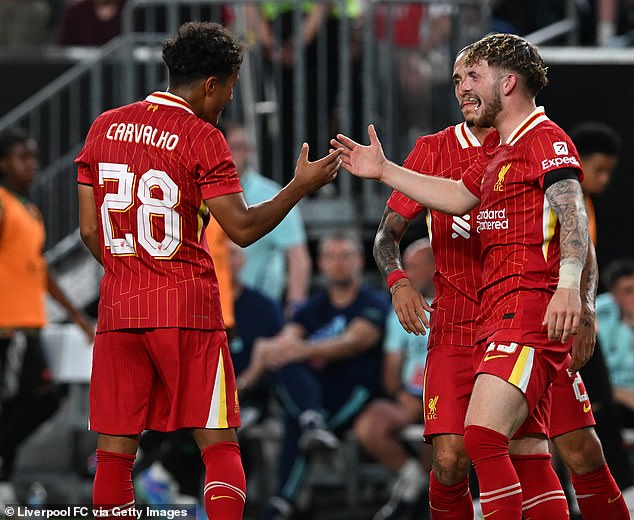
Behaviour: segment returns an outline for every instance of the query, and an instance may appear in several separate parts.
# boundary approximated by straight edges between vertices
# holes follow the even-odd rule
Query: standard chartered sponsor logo
[[[471,226],[469,222],[470,218],[470,214],[466,214],[461,217],[457,216],[453,216],[452,228],[453,232],[451,236],[454,239],[458,238],[459,236],[465,239],[469,239],[470,237]]]
[[[506,214],[506,207],[498,210],[492,210],[488,209],[480,211],[477,216],[477,232],[479,233],[486,230],[493,230],[508,229],[509,223]]]

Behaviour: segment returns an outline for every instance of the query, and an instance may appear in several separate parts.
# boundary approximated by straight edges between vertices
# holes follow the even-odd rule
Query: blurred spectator
[[[604,280],[610,291],[602,294],[597,299],[598,336],[605,358],[614,390],[615,398],[623,409],[625,426],[634,428],[634,259],[627,258],[614,261],[605,269]]]
[[[249,288],[258,290],[286,307],[286,315],[289,316],[294,306],[305,300],[310,282],[311,268],[311,261],[307,246],[307,240],[301,216],[297,208],[293,208],[277,227],[245,249],[246,263],[240,274],[241,282]],[[244,197],[248,204],[256,204],[271,198],[279,192],[281,186],[253,170],[251,162],[254,155],[254,147],[243,127],[234,125],[227,125],[225,134],[232,153],[243,190]]]
[[[606,189],[616,168],[621,147],[621,139],[614,129],[604,124],[596,122],[587,122],[578,125],[571,129],[569,134],[575,145],[580,156],[584,173],[582,184],[589,219],[590,233],[593,243],[597,244],[596,218],[592,197],[601,195]]]
[[[271,499],[263,517],[267,520],[290,518],[308,472],[311,454],[323,449],[334,449],[339,441],[330,431],[338,433],[347,428],[369,402],[380,394],[381,342],[388,305],[385,295],[363,283],[364,256],[362,243],[355,233],[343,230],[330,233],[319,240],[318,263],[326,289],[311,297],[300,307],[278,336],[261,340],[254,352],[253,365],[275,370],[269,375],[273,388],[284,408],[284,435],[279,463],[279,478],[277,495]]]
[[[374,520],[395,520],[408,517],[428,486],[428,474],[431,464],[430,446],[424,444],[422,464],[398,436],[399,432],[406,426],[412,424],[422,424],[423,416],[421,403],[423,391],[424,370],[426,355],[427,337],[407,333],[400,323],[393,309],[388,318],[383,346],[385,353],[383,375],[384,386],[391,399],[379,399],[372,402],[355,421],[355,435],[368,452],[398,475],[388,503],[374,516]],[[403,255],[404,268],[412,285],[423,294],[430,304],[436,294],[433,279],[435,264],[429,239],[419,239],[406,248]]]
[[[121,33],[122,16],[122,10],[125,0],[79,0],[67,4],[62,13],[58,30],[57,43],[61,45],[76,46],[101,46]]]
[[[45,297],[47,291],[64,308],[92,342],[95,330],[82,312],[75,308],[60,289],[42,254],[45,240],[45,231],[40,213],[28,196],[28,189],[38,172],[39,166],[37,143],[20,130],[12,129],[0,136],[0,293],[2,297],[0,301],[0,505],[17,502],[11,482],[12,472],[17,451],[20,445],[38,426],[55,412],[59,403],[59,394],[40,343],[40,331],[46,322]]]
[[[51,10],[49,4],[46,0],[0,0],[0,46],[14,46],[39,45],[47,42],[49,33],[49,22],[51,15]]]
[[[448,47],[451,28],[451,8],[445,5],[430,5],[414,3],[390,3],[376,3],[373,20],[375,37],[378,43],[378,66],[387,69],[387,64],[391,64],[391,70],[385,70],[384,77],[389,81],[395,78],[392,98],[385,97],[383,101],[387,104],[386,113],[398,119],[399,123],[390,139],[395,143],[397,156],[403,156],[410,149],[418,135],[429,133],[433,127],[432,114],[434,92],[433,87],[434,79],[440,77],[444,80],[449,71],[446,65],[449,52]],[[386,93],[392,91],[387,83],[383,87]],[[390,111],[389,104],[393,105]]]
[[[244,285],[240,279],[240,273],[245,264],[245,257],[244,250],[230,242],[229,250],[231,271],[233,282],[236,325],[235,335],[231,341],[230,345],[241,405],[242,427],[247,426],[262,415],[266,408],[268,397],[268,391],[264,383],[260,378],[261,374],[249,370],[251,359],[255,346],[261,338],[270,338],[276,336],[282,329],[284,322],[279,304],[259,291]]]
[[[235,325],[235,321],[233,303],[234,298],[229,249],[231,241],[230,240],[220,225],[212,216],[205,231],[208,246],[214,264],[214,268],[218,282],[223,320],[229,336]]]
[[[281,164],[284,175],[289,175],[294,166],[292,152],[298,144],[296,137],[311,143],[311,156],[327,149],[329,136],[342,128],[337,123],[336,98],[342,95],[339,88],[340,46],[340,21],[345,18],[351,35],[349,58],[344,67],[359,73],[350,75],[355,89],[360,89],[360,69],[359,23],[361,12],[361,0],[344,0],[340,3],[333,3],[309,1],[298,3],[290,1],[265,2],[245,6],[250,31],[260,45],[264,60],[262,84],[265,98],[276,102],[279,118],[267,126],[265,134],[272,139],[263,151],[267,165],[271,147],[280,145],[283,152]],[[295,72],[298,66],[298,55],[302,61],[304,79],[298,84],[295,80]],[[360,96],[351,95],[349,104],[360,112]],[[298,105],[298,99],[303,94],[305,103]],[[297,10],[301,25],[296,30]],[[303,91],[296,89],[301,84]]]

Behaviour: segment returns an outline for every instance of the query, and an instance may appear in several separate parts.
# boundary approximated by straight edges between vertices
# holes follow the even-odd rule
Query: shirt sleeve
[[[90,128],[85,141],[84,146],[74,161],[77,166],[77,182],[81,184],[93,186],[95,181],[91,167],[92,161],[93,142],[95,133],[97,132],[96,127],[100,126],[101,117],[98,117]]]
[[[432,151],[432,147],[430,143],[431,136],[424,136],[417,139],[414,147],[402,165],[406,168],[419,173],[428,174],[433,174],[433,169],[434,159],[436,152]],[[424,206],[403,194],[394,190],[386,203],[390,208],[409,220],[413,219],[420,215],[424,210]]]
[[[213,128],[200,143],[194,143],[192,152],[199,157],[197,168],[197,180],[204,200],[224,195],[241,192],[242,189],[234,162],[226,140],[220,131]]]
[[[574,145],[568,136],[560,128],[553,128],[545,131],[535,132],[534,140],[530,147],[531,153],[531,160],[538,166],[532,170],[536,172],[537,179],[542,188],[545,174],[553,170],[566,169],[572,169],[577,175],[580,182],[583,180],[583,175],[579,156]]]
[[[472,194],[478,198],[481,198],[481,189],[486,163],[486,156],[482,153],[478,159],[471,164],[462,175],[462,181],[465,186]]]

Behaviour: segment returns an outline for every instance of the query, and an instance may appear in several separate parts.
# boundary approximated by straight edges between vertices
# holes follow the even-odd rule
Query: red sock
[[[96,457],[97,461],[93,487],[93,505],[100,509],[108,511],[99,518],[120,518],[121,514],[116,514],[116,510],[128,509],[134,506],[134,494],[131,476],[135,455],[122,454],[96,449]]]
[[[511,459],[521,484],[523,501],[522,506],[525,517],[535,520],[549,520],[561,518],[566,519],[570,517],[566,497],[559,480],[552,466],[550,454],[536,454],[534,455],[511,455]]]
[[[239,444],[231,442],[222,442],[210,446],[202,450],[201,454],[206,469],[204,493],[205,508],[209,520],[241,520],[246,498],[246,480],[241,461]]]
[[[609,469],[607,464],[597,470],[581,475],[571,474],[571,479],[575,492],[580,511],[584,520],[607,519],[626,520],[630,518],[627,505]]]
[[[522,520],[522,492],[517,475],[508,454],[509,439],[505,436],[488,428],[474,425],[470,425],[465,428],[464,441],[467,453],[472,461],[477,474],[480,487],[480,499],[484,516],[488,519],[495,520]]]
[[[431,515],[432,520],[473,520],[474,516],[473,505],[468,483],[468,478],[456,485],[452,486],[447,486],[438,481],[432,471],[430,474],[429,499]]]

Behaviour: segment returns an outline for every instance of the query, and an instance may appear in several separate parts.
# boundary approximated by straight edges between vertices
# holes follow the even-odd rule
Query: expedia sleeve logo
[[[563,141],[556,142],[553,142],[553,148],[554,152],[558,157],[550,159],[544,159],[542,162],[542,169],[545,171],[560,168],[560,167],[570,165],[579,167],[579,163],[576,157],[569,155],[569,151],[567,143]]]
[[[572,156],[566,156],[564,157],[558,157],[550,159],[544,159],[542,162],[542,169],[545,171],[559,168],[563,166],[570,165],[574,166],[579,167],[579,163],[576,157]]]
[[[554,151],[556,155],[568,155],[568,147],[566,142],[561,141],[559,142],[554,142],[553,145]]]

